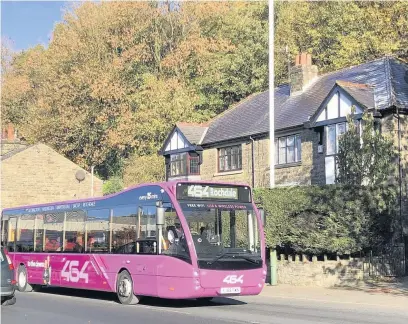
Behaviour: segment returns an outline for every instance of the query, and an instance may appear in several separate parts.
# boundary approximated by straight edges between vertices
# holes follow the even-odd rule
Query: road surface
[[[66,289],[47,288],[40,292],[22,293],[17,292],[17,303],[12,306],[1,306],[1,324],[43,324],[47,323],[60,324],[100,324],[141,323],[154,324],[158,323],[181,324],[225,324],[237,323],[266,324],[283,323],[287,324],[336,323],[383,323],[404,324],[408,323],[408,303],[406,308],[361,303],[357,304],[342,302],[321,302],[314,300],[286,297],[279,297],[275,298],[259,296],[234,298],[218,298],[211,302],[205,303],[192,300],[175,301],[146,298],[138,305],[126,306],[118,304],[115,300],[115,296],[107,293],[81,291]]]

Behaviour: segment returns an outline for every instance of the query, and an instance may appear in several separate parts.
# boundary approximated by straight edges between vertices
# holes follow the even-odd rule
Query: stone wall
[[[87,198],[91,196],[91,176],[89,172],[85,172],[86,176],[82,182],[78,182],[75,177],[75,173],[82,168],[47,146],[42,144],[38,144],[30,147],[7,158],[2,161],[1,170],[1,209],[5,208],[25,205]],[[94,196],[102,196],[102,187],[103,181],[94,176]]]
[[[301,157],[302,161],[291,165],[275,166],[275,183],[277,186],[300,185],[308,185],[317,183],[321,184],[325,184],[324,162],[324,158],[323,154],[318,153],[319,135],[318,133],[311,129],[304,129],[301,133]],[[323,158],[323,164],[321,161]]]
[[[294,164],[278,166],[275,167],[275,182],[277,186],[303,185],[318,184],[325,184],[324,154],[318,153],[319,137],[319,133],[311,129],[305,129],[301,131],[302,149],[302,161]],[[227,172],[218,172],[218,148],[223,147],[209,148],[203,151],[203,163],[200,170],[202,180],[213,180],[233,182],[242,182],[252,184],[251,140],[247,142],[238,142],[235,144],[241,144],[242,150],[242,170]],[[269,187],[269,138],[255,140],[254,145],[255,183],[255,187]]]
[[[337,260],[317,261],[294,261],[292,257],[292,260],[282,260],[278,261],[277,276],[278,274],[278,284],[286,284],[298,286],[309,286],[330,287],[354,284],[364,279],[367,273],[368,265],[363,259]]]
[[[240,144],[242,151],[242,169],[237,171],[223,172],[218,172],[218,149],[223,146],[203,150],[203,162],[200,168],[201,180],[209,180],[246,183],[252,186],[252,145],[251,140],[247,142],[239,142],[229,145],[235,145]],[[267,172],[269,165],[269,139],[259,139],[254,141],[254,163],[255,183],[255,187],[264,187],[268,185],[269,181]]]

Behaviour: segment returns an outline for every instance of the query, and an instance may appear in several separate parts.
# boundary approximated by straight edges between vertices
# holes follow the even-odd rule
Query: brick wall
[[[75,177],[75,173],[82,168],[56,152],[47,146],[42,144],[38,144],[30,147],[2,161],[1,184],[1,209],[11,207],[75,199],[86,198],[91,196],[91,177],[90,173],[86,172],[85,180],[79,183]],[[94,196],[102,196],[102,181],[94,176]]]

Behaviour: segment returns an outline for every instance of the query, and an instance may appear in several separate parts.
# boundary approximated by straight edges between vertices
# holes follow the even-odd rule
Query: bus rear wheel
[[[133,288],[133,282],[131,277],[128,271],[124,270],[124,271],[120,272],[118,276],[116,288],[118,298],[121,304],[128,305],[133,305],[138,304],[140,300],[140,296],[136,296],[134,293]]]
[[[18,269],[17,276],[17,287],[20,292],[30,292],[34,289],[32,287],[28,282],[28,277],[26,268],[24,265],[20,265]]]

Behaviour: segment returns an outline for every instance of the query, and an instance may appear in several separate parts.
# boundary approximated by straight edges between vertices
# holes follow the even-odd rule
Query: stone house
[[[321,185],[334,183],[336,171],[335,157],[338,150],[338,137],[346,131],[346,116],[351,113],[351,106],[355,107],[355,118],[358,124],[364,110],[373,113],[377,126],[384,132],[392,132],[395,137],[395,142],[401,153],[401,180],[405,189],[407,184],[405,177],[408,158],[407,114],[408,110],[408,65],[402,61],[388,56],[362,64],[319,75],[317,66],[313,65],[311,55],[303,53],[296,56],[295,64],[291,68],[291,83],[278,86],[275,90],[275,186],[302,185]],[[253,94],[205,124],[177,123],[172,129],[159,152],[166,159],[166,179],[194,179],[245,182],[255,187],[269,187],[269,91]]]
[[[1,202],[0,206],[1,210],[6,208],[34,204],[78,199],[91,197],[91,188],[93,182],[93,196],[102,196],[102,187],[103,181],[94,176],[93,181],[90,173],[80,167],[51,148],[43,144],[29,145],[19,139],[17,133],[12,125],[2,130],[1,147]]]

